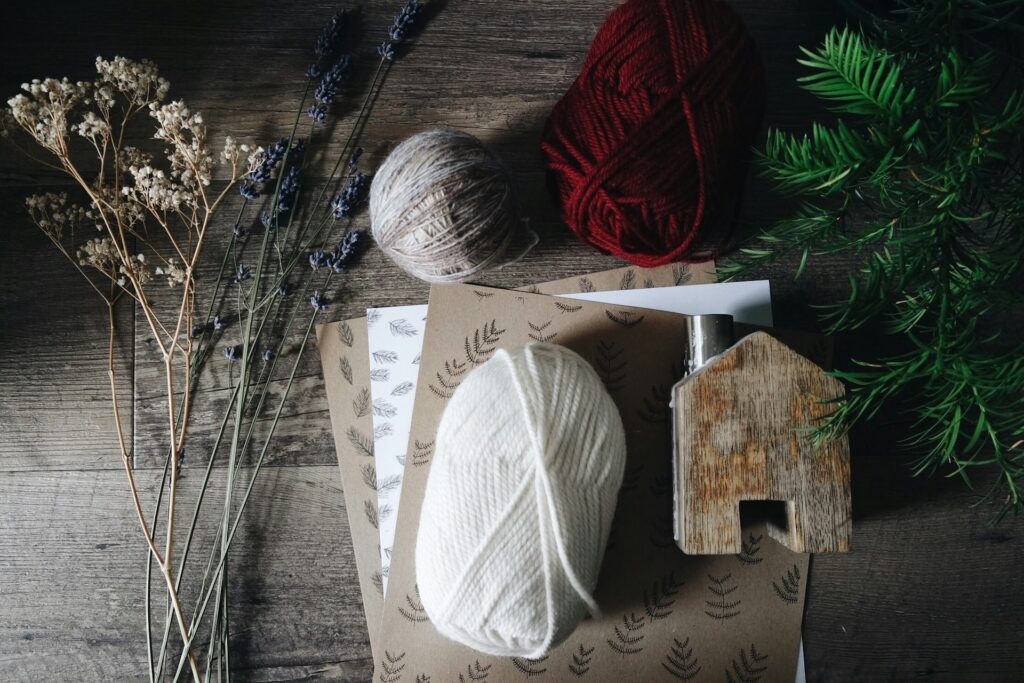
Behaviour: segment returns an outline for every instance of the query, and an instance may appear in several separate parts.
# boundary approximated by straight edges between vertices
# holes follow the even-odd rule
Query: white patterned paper
[[[374,430],[375,486],[378,496],[378,520],[383,585],[385,592],[397,516],[406,449],[410,432],[414,399],[427,310],[426,304],[367,310],[368,335],[371,375],[371,392],[367,408],[372,411]]]

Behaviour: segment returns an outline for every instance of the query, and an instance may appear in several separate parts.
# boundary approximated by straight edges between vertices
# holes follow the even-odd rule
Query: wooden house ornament
[[[782,519],[768,522],[769,535],[795,552],[849,552],[852,533],[849,448],[846,437],[815,446],[811,431],[835,406],[827,402],[844,396],[843,384],[769,334],[755,331],[676,384],[673,389],[676,488],[675,515],[677,545],[689,555],[741,553],[740,501],[781,501],[785,511]]]

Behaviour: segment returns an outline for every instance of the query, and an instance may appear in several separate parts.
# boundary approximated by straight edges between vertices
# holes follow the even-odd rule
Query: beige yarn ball
[[[373,235],[380,248],[400,267],[411,275],[429,282],[449,282],[462,281],[503,262],[520,229],[512,183],[507,169],[478,139],[466,133],[449,130],[430,130],[410,137],[395,148],[376,172],[370,190],[369,205]]]
[[[599,613],[594,594],[626,464],[625,434],[620,414],[596,372],[582,357],[565,347],[535,342],[512,351],[498,350],[490,360],[469,373],[450,399],[439,424],[435,449],[422,505],[416,548],[416,579],[421,601],[435,629],[449,638],[481,652],[501,656],[541,657],[569,636],[586,613]]]

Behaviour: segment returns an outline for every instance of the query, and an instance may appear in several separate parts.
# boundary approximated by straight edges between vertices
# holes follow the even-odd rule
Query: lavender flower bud
[[[377,51],[382,58],[390,61],[394,61],[396,56],[393,43],[387,40],[385,40],[378,46]]]
[[[343,190],[333,198],[330,205],[335,219],[339,220],[351,216],[363,198],[368,185],[368,178],[364,174],[357,172],[349,178]]]
[[[248,234],[244,227],[237,223],[233,226],[232,231],[235,237],[239,239],[243,238]]]
[[[308,114],[318,123],[324,123],[328,109],[348,77],[351,63],[351,58],[347,55],[342,55],[339,59],[324,76],[314,93],[315,104],[309,109]]]
[[[196,339],[202,337],[206,330],[206,326],[201,324],[194,324],[191,330],[191,338]]]
[[[261,353],[260,357],[264,362],[268,362],[272,361],[275,357],[275,352],[271,349],[266,349]]]
[[[351,231],[345,235],[341,241],[335,248],[331,257],[329,265],[335,273],[341,273],[345,271],[347,267],[353,264],[358,257],[363,235],[363,231]]]
[[[236,273],[233,278],[233,282],[240,283],[251,278],[251,271],[250,267],[240,264],[237,267]]]
[[[409,0],[396,15],[388,31],[388,35],[394,43],[400,43],[406,39],[408,33],[413,26],[420,12],[422,5],[418,0]]]
[[[232,362],[239,362],[242,358],[242,347],[238,345],[223,348],[223,353],[226,359]]]
[[[281,297],[287,297],[292,291],[291,285],[287,283],[283,283],[278,287],[277,292]]]
[[[329,255],[322,249],[319,248],[312,251],[309,255],[309,261],[310,265],[314,270],[329,265]]]
[[[341,34],[343,30],[348,11],[344,9],[334,15],[328,23],[322,29],[314,45],[314,53],[317,59],[322,59],[333,53],[339,46]]]
[[[359,160],[364,151],[362,147],[357,147],[352,153],[347,163],[347,165],[350,169],[355,170],[357,166]]]
[[[219,331],[223,330],[226,326],[226,322],[222,319],[220,315],[215,315],[212,324],[214,331]]]
[[[244,180],[239,186],[239,192],[245,199],[254,200],[258,198],[260,194],[260,192],[256,183],[250,180]]]
[[[260,196],[259,185],[269,181],[275,168],[279,164],[288,148],[288,138],[281,138],[266,150],[258,166],[246,175],[246,180],[240,187],[241,194],[248,199],[252,200]]]
[[[280,215],[284,215],[290,212],[294,207],[294,201],[298,193],[301,172],[298,166],[292,166],[281,181],[278,196],[277,210]]]
[[[260,214],[260,221],[262,225],[268,229],[272,229],[273,227],[270,213],[266,209]]]
[[[310,303],[314,310],[318,312],[326,310],[328,302],[318,289],[310,298]]]

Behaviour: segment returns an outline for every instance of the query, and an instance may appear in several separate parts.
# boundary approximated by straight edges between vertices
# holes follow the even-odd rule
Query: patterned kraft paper
[[[574,300],[570,311],[549,296],[460,285],[433,286],[410,442],[424,444],[419,457],[407,459],[389,587],[375,647],[376,679],[383,683],[414,682],[547,680],[638,681],[793,681],[796,664],[809,557],[791,553],[755,528],[744,530],[745,548],[741,555],[697,557],[683,555],[672,540],[671,495],[667,395],[678,370],[679,349],[684,348],[679,315]],[[491,357],[498,348],[511,348],[527,343],[539,325],[554,342],[568,346],[595,364],[620,409],[627,432],[629,454],[626,475],[596,596],[604,615],[582,622],[570,639],[541,660],[489,657],[452,642],[437,634],[419,603],[415,582],[414,549],[420,507],[429,470],[436,427],[449,396],[465,374]]]
[[[373,423],[370,409],[365,398],[369,393],[371,378],[365,317],[318,326],[317,335],[328,402],[353,546],[371,647],[376,659],[380,619],[383,608],[383,586],[378,526],[381,505],[376,490],[378,483],[373,467]],[[689,265],[676,264],[650,269],[625,267],[524,287],[525,291],[558,294],[713,283],[716,279],[714,262]]]

